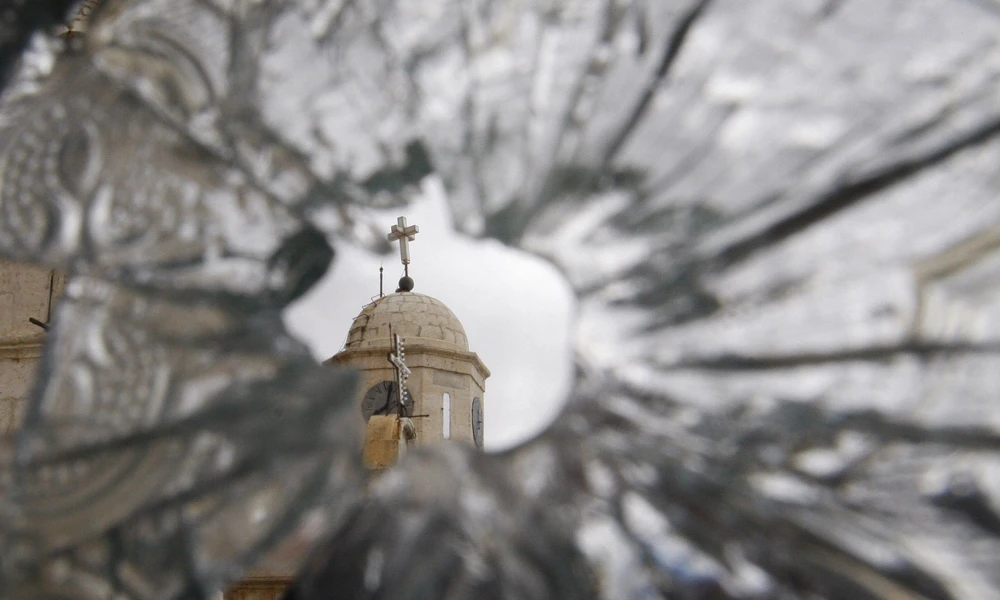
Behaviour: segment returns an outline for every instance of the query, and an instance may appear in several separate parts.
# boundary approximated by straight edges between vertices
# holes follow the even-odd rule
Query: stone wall
[[[24,407],[43,348],[45,333],[43,329],[29,322],[28,318],[34,318],[42,322],[48,322],[52,311],[52,304],[60,294],[64,285],[64,277],[52,270],[40,269],[19,264],[0,262],[0,434],[11,433],[19,424],[23,416]]]

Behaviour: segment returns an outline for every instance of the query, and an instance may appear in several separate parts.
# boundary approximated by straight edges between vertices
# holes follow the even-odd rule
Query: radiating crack
[[[775,245],[879,193],[904,182],[961,152],[987,143],[1000,133],[1000,119],[996,119],[921,155],[898,162],[871,173],[856,177],[821,195],[800,210],[739,241],[729,245],[709,258],[708,262],[716,269],[723,269],[746,260],[759,251]]]
[[[645,91],[629,118],[608,146],[601,164],[607,165],[619,151],[643,117],[656,94],[661,83],[669,74],[693,27],[709,5],[712,0],[698,0],[680,19],[675,26],[662,56],[660,64],[652,81],[648,83]]]
[[[858,349],[819,353],[799,352],[792,354],[765,356],[751,356],[735,353],[718,355],[712,358],[694,359],[681,361],[662,366],[666,371],[695,369],[710,371],[750,371],[791,368],[825,364],[864,361],[880,362],[890,360],[900,356],[913,356],[923,359],[929,359],[957,354],[980,355],[996,355],[1000,358],[1000,344],[955,344],[908,343],[898,345],[869,347]]]

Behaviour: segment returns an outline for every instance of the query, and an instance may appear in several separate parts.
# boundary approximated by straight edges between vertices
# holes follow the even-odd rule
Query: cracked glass
[[[996,200],[1000,121],[1000,6],[993,0],[373,0],[94,0],[19,0],[0,5],[0,255],[68,273],[22,429],[0,443],[0,590],[12,600],[207,598],[296,531],[324,532],[288,597],[417,598],[1000,598],[999,476],[1000,204]],[[283,326],[280,313],[332,264],[338,242],[380,247],[370,211],[405,206],[415,185],[432,173],[443,179],[457,228],[544,256],[563,272],[577,294],[575,382],[568,406],[543,435],[494,456],[455,446],[415,454],[364,493],[352,373],[318,366]]]

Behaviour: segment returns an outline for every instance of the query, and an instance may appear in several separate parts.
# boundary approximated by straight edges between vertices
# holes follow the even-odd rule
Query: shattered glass
[[[1000,598],[1000,363],[1000,204],[995,199],[1000,151],[1000,6],[993,0],[296,0],[107,0],[92,2],[81,35],[57,35],[70,3],[34,0],[1,6],[0,73],[6,86],[0,107],[0,256],[65,269],[69,280],[23,429],[0,446],[0,584],[7,599],[205,598],[302,525],[328,532],[289,595],[294,599],[349,598]],[[569,406],[547,433],[497,456],[453,446],[417,453],[363,495],[351,374],[319,367],[281,325],[281,309],[321,277],[338,242],[376,245],[368,210],[406,204],[413,186],[432,171],[444,179],[458,228],[542,255],[560,268],[578,294],[576,382]]]

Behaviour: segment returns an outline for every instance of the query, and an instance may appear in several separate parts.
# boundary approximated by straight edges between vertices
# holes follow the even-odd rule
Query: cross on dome
[[[416,225],[407,226],[405,217],[401,216],[397,218],[397,225],[393,225],[386,239],[391,242],[400,241],[400,251],[401,261],[404,266],[408,266],[410,263],[409,246],[408,245],[410,241],[415,241],[415,236],[419,231],[419,227]]]

